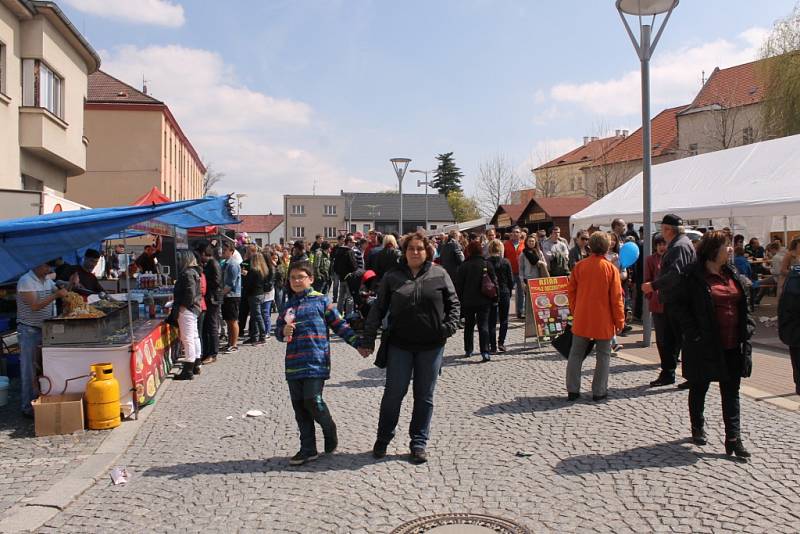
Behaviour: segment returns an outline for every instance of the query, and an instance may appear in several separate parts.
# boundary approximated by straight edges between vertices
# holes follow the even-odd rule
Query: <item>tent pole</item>
[[[789,246],[788,239],[788,216],[784,215],[783,217],[784,227],[783,232],[783,236],[784,246],[787,247]]]

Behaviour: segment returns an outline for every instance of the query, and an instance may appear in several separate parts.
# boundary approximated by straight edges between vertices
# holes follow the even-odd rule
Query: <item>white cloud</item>
[[[690,103],[701,86],[701,74],[704,70],[707,79],[716,66],[724,68],[754,60],[768,30],[761,28],[751,28],[738,35],[736,40],[720,39],[710,42],[674,50],[657,49],[651,67],[651,109],[654,114],[664,108]],[[550,89],[549,96],[552,101],[564,105],[571,105],[596,115],[616,117],[639,114],[640,110],[640,73],[637,69],[622,74],[615,78],[578,83],[560,83]]]
[[[168,0],[64,0],[65,3],[80,11],[100,17],[121,20],[129,22],[170,27],[181,27],[185,22],[184,11],[183,7]]]
[[[282,195],[289,193],[310,194],[315,182],[317,194],[338,194],[340,189],[353,190],[378,189],[380,185],[359,180],[338,168],[313,141],[323,127],[315,122],[312,108],[306,103],[286,98],[274,97],[240,83],[233,68],[214,52],[172,45],[144,47],[124,46],[109,52],[102,52],[104,70],[134,86],[144,76],[148,81],[149,94],[168,105],[197,151],[219,171],[225,173],[225,179],[215,188],[220,192],[247,193],[242,212],[259,213],[270,211],[278,213],[282,210]]]

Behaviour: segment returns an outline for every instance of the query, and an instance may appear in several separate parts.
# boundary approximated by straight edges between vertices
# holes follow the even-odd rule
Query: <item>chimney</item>
[[[615,129],[615,137],[620,137],[621,133],[621,130],[617,129],[616,131]]]
[[[583,139],[583,144],[584,146],[588,144],[590,138],[588,136],[584,136]]]
[[[592,136],[591,139],[591,141],[596,141],[600,138],[596,136]]]
[[[629,132],[629,130],[625,129],[626,130],[622,130],[622,137],[624,138],[628,136]]]

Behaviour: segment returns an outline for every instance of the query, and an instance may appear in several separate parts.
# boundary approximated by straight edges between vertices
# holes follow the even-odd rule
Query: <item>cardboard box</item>
[[[37,437],[52,435],[69,434],[84,429],[84,418],[82,394],[73,393],[61,395],[41,396],[32,402],[35,420],[35,433]]]

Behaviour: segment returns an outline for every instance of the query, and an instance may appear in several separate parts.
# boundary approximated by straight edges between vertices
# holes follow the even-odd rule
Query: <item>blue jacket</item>
[[[225,297],[241,297],[241,290],[242,286],[241,275],[241,268],[239,263],[230,261],[227,261],[223,268],[223,287],[231,288],[231,291],[226,294]]]
[[[276,337],[279,341],[284,342],[283,328],[286,324],[285,314],[290,310],[294,310],[296,327],[292,339],[287,345],[285,361],[286,380],[295,380],[311,378],[326,379],[330,378],[330,353],[329,328],[350,345],[357,348],[360,340],[339,313],[335,305],[331,304],[326,296],[314,290],[308,290],[300,294],[293,294],[278,318],[276,325]]]

